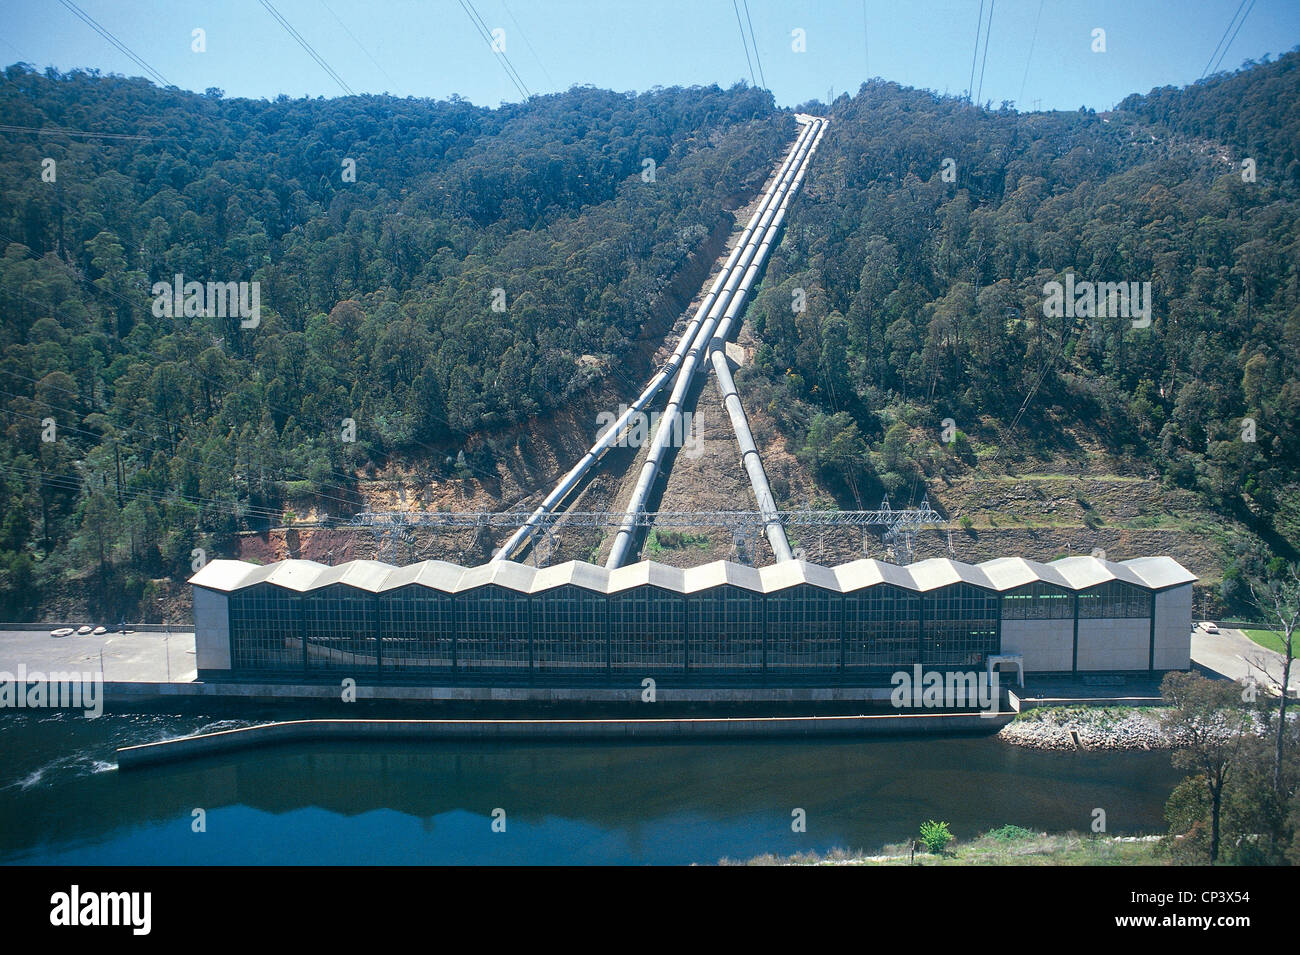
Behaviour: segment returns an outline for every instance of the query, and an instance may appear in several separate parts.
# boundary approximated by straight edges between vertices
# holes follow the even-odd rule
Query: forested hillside
[[[832,104],[830,133],[748,318],[762,344],[740,387],[777,419],[792,449],[846,502],[875,506],[883,492],[915,501],[936,478],[965,473],[996,474],[1094,442],[1139,474],[1196,491],[1209,508],[1242,522],[1280,554],[1293,558],[1300,535],[1300,375],[1300,53],[1182,90],[1163,89],[1128,98],[1113,113],[1018,113],[1007,107],[992,111],[877,80]],[[1151,282],[1151,326],[1122,317],[1045,316],[1045,286],[1071,271],[1079,281]],[[796,290],[803,290],[807,308],[796,311]]]
[[[0,244],[0,502],[0,617],[31,616],[81,590],[110,612],[147,617],[167,584],[189,576],[192,549],[231,555],[237,533],[279,525],[296,507],[343,516],[367,503],[367,482],[378,469],[416,468],[430,480],[495,476],[493,434],[531,420],[541,427],[580,396],[632,394],[689,270],[715,255],[738,206],[751,199],[794,134],[794,120],[763,91],[693,87],[629,95],[583,88],[489,111],[470,104],[374,96],[265,102],[201,96],[94,73],[40,74],[16,65],[0,81]],[[829,496],[850,507],[916,501],[926,492],[955,520],[1031,472],[1047,481],[1098,464],[1137,527],[1165,521],[1181,541],[1203,536],[1230,590],[1247,544],[1293,559],[1300,536],[1300,52],[1187,87],[1131,96],[1112,112],[1016,113],[874,81],[822,108],[833,120],[744,322],[757,348],[737,376],[743,398]],[[182,281],[259,283],[260,318],[159,314],[153,286]],[[1071,273],[1074,281],[1150,283],[1150,319],[1044,311],[1049,287]],[[1212,538],[1151,509],[1160,497],[1189,499],[1231,533]],[[571,464],[555,448],[539,486]],[[1104,519],[1079,494],[1079,514],[1089,529]]]
[[[582,88],[491,111],[465,103],[372,96],[308,100],[225,100],[218,89],[201,96],[95,73],[36,73],[20,65],[8,68],[0,85],[5,147],[0,154],[0,410],[0,618],[31,615],[59,588],[92,590],[111,612],[150,614],[153,578],[189,576],[193,548],[224,554],[237,531],[270,525],[302,498],[335,515],[357,508],[357,476],[395,459],[446,472],[487,472],[490,459],[459,455],[466,436],[553,409],[597,379],[619,373],[674,276],[758,186],[794,132],[793,118],[774,109],[770,94],[744,88],[660,89],[636,96]],[[153,287],[180,274],[185,282],[255,282],[261,291],[259,317],[158,314]],[[51,128],[103,135],[49,134]]]

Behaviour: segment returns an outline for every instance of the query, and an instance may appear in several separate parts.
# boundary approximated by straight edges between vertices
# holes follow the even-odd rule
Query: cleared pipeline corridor
[[[672,393],[655,435],[605,566],[615,569],[633,558],[637,515],[644,511],[653,488],[671,460],[670,442],[673,435],[685,432],[679,423],[683,401],[698,372],[704,369],[698,359],[713,346],[720,328],[730,329],[767,258],[789,202],[802,181],[814,148],[826,124],[824,120],[809,120],[794,147],[792,158],[755,216],[758,220],[745,234],[742,254],[732,263],[721,294],[717,297],[681,366]],[[778,561],[793,558],[783,527],[775,513],[776,509],[759,457],[732,382],[730,392],[723,392],[755,496],[765,519],[765,530]],[[727,377],[719,382],[731,382],[723,353],[723,362]],[[725,332],[719,347],[725,349]]]
[[[745,228],[667,361],[625,413],[595,441],[576,465],[566,473],[529,518],[494,555],[493,560],[510,559],[524,547],[588,475],[610,447],[616,446],[635,417],[644,410],[671,379],[673,388],[655,434],[606,566],[617,567],[631,556],[637,514],[643,512],[652,489],[671,464],[670,443],[675,435],[682,435],[681,415],[683,401],[700,372],[708,373],[703,358],[718,339],[718,329],[723,329],[723,340],[738,315],[776,237],[789,202],[805,175],[810,157],[825,128],[825,120],[800,117],[802,129],[777,170]],[[751,484],[767,522],[766,533],[779,560],[791,556],[755,447],[732,383],[726,398],[733,422],[742,422],[736,429]],[[719,383],[730,382],[729,370]]]

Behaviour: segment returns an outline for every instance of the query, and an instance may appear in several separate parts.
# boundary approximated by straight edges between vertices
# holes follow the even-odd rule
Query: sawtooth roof
[[[831,568],[803,561],[788,561],[757,569],[728,561],[717,561],[685,570],[646,560],[612,570],[577,560],[541,569],[505,560],[467,568],[443,561],[431,560],[401,567],[370,560],[357,560],[330,566],[307,560],[291,559],[263,565],[225,559],[210,561],[190,578],[191,585],[226,594],[265,583],[303,594],[338,583],[374,594],[414,585],[454,594],[491,584],[525,594],[540,593],[566,584],[609,595],[642,585],[687,595],[720,586],[733,586],[757,593],[772,593],[803,584],[844,594],[885,583],[922,593],[962,582],[999,593],[1039,581],[1076,592],[1118,580],[1152,591],[1193,583],[1198,578],[1169,556],[1140,557],[1117,563],[1090,556],[1072,556],[1045,563],[1018,558],[1000,558],[973,565],[944,558],[924,560],[904,567],[875,560],[858,560]]]

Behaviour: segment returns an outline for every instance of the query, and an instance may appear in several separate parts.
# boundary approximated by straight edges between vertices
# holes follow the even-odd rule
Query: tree
[[[1273,561],[1270,566],[1268,576],[1263,579],[1252,579],[1248,581],[1254,604],[1266,617],[1277,622],[1283,649],[1283,665],[1278,702],[1273,769],[1273,786],[1275,794],[1280,797],[1283,791],[1283,772],[1290,676],[1294,654],[1293,638],[1300,621],[1300,564],[1283,565],[1281,561]]]
[[[118,510],[111,496],[96,490],[84,500],[81,510],[81,532],[84,544],[95,554],[101,573],[106,571],[111,550],[117,544],[117,529],[120,524]]]
[[[1171,807],[1183,810],[1170,821],[1177,825],[1179,814],[1184,819],[1208,813],[1210,830],[1208,860],[1213,866],[1219,858],[1222,814],[1225,795],[1246,739],[1253,729],[1252,713],[1244,704],[1241,685],[1226,681],[1212,681],[1192,672],[1170,672],[1162,682],[1161,692],[1170,709],[1161,717],[1166,730],[1176,743],[1172,758],[1175,767],[1192,770],[1194,774],[1184,781],[1171,799]]]
[[[860,481],[868,471],[868,451],[856,424],[848,413],[840,412],[830,416],[818,415],[811,423],[805,446],[799,455],[810,467],[830,478],[844,483],[861,507]]]

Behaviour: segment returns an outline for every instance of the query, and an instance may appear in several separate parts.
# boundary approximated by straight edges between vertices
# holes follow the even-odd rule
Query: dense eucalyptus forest
[[[150,578],[189,576],[193,549],[226,553],[236,531],[270,525],[305,496],[327,513],[345,516],[358,508],[357,476],[396,457],[444,472],[486,473],[491,459],[462,454],[465,436],[552,410],[598,378],[618,374],[672,278],[741,201],[757,190],[795,130],[792,115],[774,110],[771,94],[745,88],[658,89],[637,96],[583,88],[493,110],[468,104],[375,96],[259,102],[159,89],[147,82],[80,72],[39,74],[19,65],[8,69],[0,86],[0,112],[10,124],[0,162],[0,301],[2,441],[0,445],[0,617],[35,612],[45,591],[75,577],[127,611],[151,601]],[[259,283],[259,316],[158,315],[152,289],[179,280]],[[36,135],[13,128],[94,131],[99,137]]]
[[[621,94],[584,87],[499,108],[389,96],[253,101],[190,93],[94,72],[40,73],[18,64],[0,79],[0,245],[0,618],[36,617],[52,595],[81,587],[127,615],[152,605],[161,579],[188,577],[193,548],[223,555],[238,532],[277,524],[301,500],[342,517],[362,506],[361,479],[395,461],[443,474],[491,472],[491,444],[466,439],[551,413],[585,390],[621,376],[674,278],[757,190],[795,133],[794,116],[746,85]],[[1300,379],[1300,52],[1190,86],[1131,96],[1112,112],[1019,113],[874,80],[818,111],[833,121],[746,319],[761,345],[739,376],[745,401],[767,409],[787,443],[844,506],[918,498],[934,474],[1052,450],[1082,433],[1247,525],[1279,555],[1292,558],[1300,532]],[[1045,286],[1069,273],[1088,281],[1152,283],[1149,328],[1119,317],[1045,315]],[[154,286],[179,281],[259,283],[261,310],[254,324],[236,315],[158,314]],[[937,440],[950,418],[955,440]]]
[[[882,492],[915,500],[936,472],[997,466],[1018,455],[1048,454],[1082,434],[1172,485],[1196,490],[1210,508],[1241,521],[1281,556],[1294,561],[1300,536],[1300,145],[1300,52],[1190,86],[1130,96],[1109,113],[1018,113],[1008,104],[993,110],[877,80],[833,102],[832,130],[748,318],[762,344],[741,388],[770,409],[802,458],[849,498],[874,506]],[[1153,305],[1147,327],[1126,317],[1045,315],[1045,286],[1071,272],[1081,281],[1150,282]],[[920,430],[933,436],[924,447],[913,438]],[[955,433],[941,440],[944,419]]]

